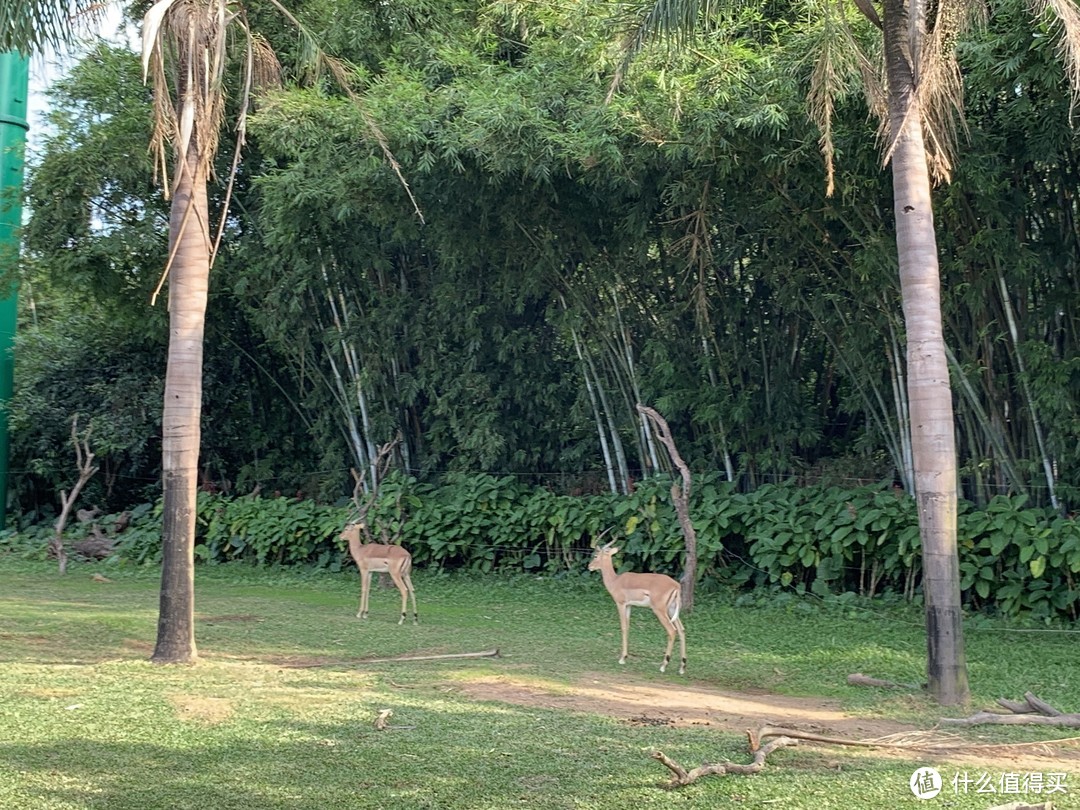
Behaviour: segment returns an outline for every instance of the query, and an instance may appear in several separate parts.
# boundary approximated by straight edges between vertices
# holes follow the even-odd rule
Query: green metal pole
[[[27,103],[29,79],[28,59],[17,52],[0,53],[0,530],[6,525],[9,476],[9,442],[7,405],[12,395],[14,372],[13,346],[17,320],[17,288],[24,171],[24,152],[27,129]]]

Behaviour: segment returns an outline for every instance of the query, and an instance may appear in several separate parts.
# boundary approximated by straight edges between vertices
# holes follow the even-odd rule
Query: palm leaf
[[[608,102],[613,97],[632,61],[648,43],[659,40],[671,40],[675,46],[683,46],[697,33],[700,21],[707,19],[715,13],[714,0],[658,0],[642,13],[638,10],[624,8],[620,16],[631,21],[621,47],[622,58],[616,69],[607,97]]]
[[[104,8],[104,4],[95,0],[8,0],[0,3],[0,51],[17,50],[25,54],[50,47],[59,48],[73,43],[81,28],[90,26],[100,15]]]

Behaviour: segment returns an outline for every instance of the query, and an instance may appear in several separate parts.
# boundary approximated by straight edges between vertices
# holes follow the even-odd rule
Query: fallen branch
[[[707,775],[744,775],[755,774],[764,769],[768,755],[778,748],[798,745],[798,741],[805,741],[847,746],[894,748],[928,751],[960,750],[970,752],[983,749],[1004,748],[1017,748],[1032,744],[1047,745],[1072,742],[1073,740],[1056,740],[1033,743],[970,746],[966,744],[931,745],[909,742],[892,742],[887,739],[877,740],[853,740],[810,733],[787,728],[766,725],[755,731],[747,731],[749,749],[753,754],[753,761],[746,765],[730,763],[706,763],[698,767],[688,770],[659,750],[649,755],[669,769],[674,776],[666,787],[673,788],[690,784]],[[1044,804],[1030,805],[1025,804],[1005,805],[990,810],[1054,810],[1049,802]],[[1042,717],[1048,722],[1056,718]],[[772,738],[766,744],[761,743],[768,738]],[[991,715],[997,717],[1008,717],[1003,715]]]
[[[914,684],[907,684],[894,682],[870,677],[860,673],[855,673],[847,676],[847,683],[853,685],[906,690],[918,690],[920,687]]]
[[[959,751],[969,753],[975,753],[979,751],[1020,749],[1036,746],[1043,748],[1054,745],[1071,745],[1080,742],[1080,737],[1046,740],[1025,741],[1021,743],[979,744],[973,745],[962,739],[937,741],[927,736],[929,732],[917,732],[909,734],[899,734],[872,740],[852,740],[805,732],[794,729],[766,725],[754,732],[747,732],[751,751],[756,750],[763,741],[771,737],[785,736],[803,741],[845,746],[903,749],[912,751],[935,752]]]
[[[442,656],[397,656],[393,658],[366,658],[355,662],[359,664],[391,664],[400,661],[443,661],[460,658],[499,658],[499,647],[494,649],[477,652],[448,652]]]
[[[1029,804],[1025,802],[1013,802],[1003,805],[997,805],[987,810],[1053,810],[1053,803],[1049,801],[1038,804]]]
[[[1056,716],[1051,716],[1027,714],[1002,714],[993,712],[983,711],[966,718],[942,718],[940,722],[944,724],[966,726],[986,724],[997,725],[1037,725],[1058,726],[1066,728],[1080,728],[1080,714],[1063,714]]]
[[[349,667],[368,664],[420,661],[461,659],[494,658],[501,657],[498,647],[490,650],[480,652],[431,655],[406,655],[389,658],[360,659],[325,661],[314,663],[284,663],[280,665],[289,668],[315,668],[344,666]]]
[[[1025,701],[1015,701],[1004,698],[998,698],[996,701],[997,704],[1007,709],[1014,714],[1025,714],[1036,713],[1036,711],[1030,704]]]
[[[1024,697],[1026,704],[1039,713],[1046,716],[1055,716],[1053,717],[1063,716],[1065,713],[1058,710],[1033,694],[1029,691],[1024,693]]]
[[[745,765],[730,763],[720,763],[704,764],[688,771],[661,751],[652,752],[651,757],[664,765],[674,774],[667,786],[671,788],[688,785],[707,775],[750,775],[758,773],[764,769],[767,756],[778,748],[797,745],[797,741],[787,737],[778,737],[754,752],[752,763]]]
[[[1024,693],[1024,701],[1020,702],[1001,698],[996,701],[1001,706],[1009,710],[1011,714],[983,711],[966,718],[942,718],[941,723],[966,726],[983,724],[1004,725],[1052,725],[1070,728],[1080,728],[1080,713],[1065,714],[1029,691]]]

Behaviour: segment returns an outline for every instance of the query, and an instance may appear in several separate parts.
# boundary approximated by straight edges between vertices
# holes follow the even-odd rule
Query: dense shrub
[[[622,549],[621,564],[629,569],[678,573],[684,544],[669,494],[670,481],[658,477],[639,484],[631,495],[563,496],[507,478],[478,475],[451,477],[439,488],[402,475],[392,475],[384,483],[368,518],[376,535],[398,540],[411,550],[418,567],[480,571],[581,572],[596,538],[607,529]],[[921,574],[920,545],[915,500],[890,486],[801,488],[791,485],[766,485],[748,494],[738,492],[714,475],[697,479],[691,510],[698,536],[700,574],[704,584],[792,589],[799,593],[856,593],[868,597],[887,592],[918,598]],[[961,585],[968,607],[1043,620],[1077,617],[1080,595],[1075,582],[1080,569],[1080,524],[1047,508],[1027,508],[1023,498],[998,496],[981,511],[962,501],[957,523]],[[200,562],[248,561],[255,564],[306,564],[335,571],[350,563],[338,533],[356,512],[348,502],[325,506],[309,500],[200,494],[196,553]],[[119,534],[114,561],[141,564],[160,559],[160,508],[146,504],[134,510],[129,528]],[[49,532],[41,525],[0,539],[0,550],[23,548],[42,555]],[[115,518],[102,518],[106,531]]]

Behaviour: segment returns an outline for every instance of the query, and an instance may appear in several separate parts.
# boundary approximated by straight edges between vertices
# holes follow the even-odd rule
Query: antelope
[[[361,580],[361,597],[357,617],[363,619],[368,618],[368,607],[371,577],[372,573],[384,572],[388,573],[401,594],[401,617],[398,624],[404,624],[407,613],[407,600],[411,595],[413,611],[413,624],[419,623],[415,595],[410,576],[412,561],[411,554],[401,546],[370,543],[362,543],[360,537],[361,530],[367,527],[362,521],[348,525],[339,536],[348,543],[349,551],[360,572]]]
[[[589,571],[600,570],[605,587],[615,602],[618,610],[622,637],[621,655],[618,662],[624,665],[628,654],[628,634],[630,610],[632,606],[647,606],[651,609],[667,633],[667,645],[660,672],[664,673],[670,660],[676,632],[680,642],[680,660],[679,675],[685,674],[686,660],[686,650],[684,628],[679,616],[681,604],[680,584],[669,576],[651,573],[631,573],[615,574],[611,558],[620,550],[609,543],[597,549],[588,566]]]

